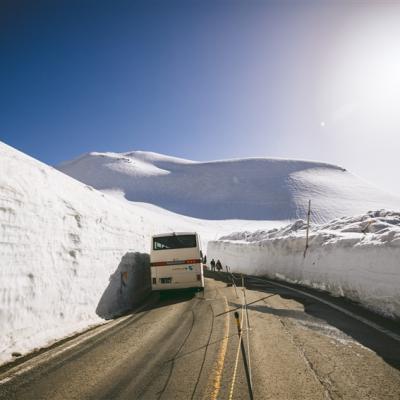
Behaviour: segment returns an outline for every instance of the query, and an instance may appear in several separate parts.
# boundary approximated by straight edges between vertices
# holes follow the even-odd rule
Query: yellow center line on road
[[[214,366],[214,378],[212,388],[212,392],[210,398],[212,400],[217,400],[221,385],[222,374],[224,366],[224,363],[228,345],[229,333],[229,313],[226,313],[224,323],[224,338],[219,349],[216,362]],[[225,306],[225,310],[228,311],[228,304],[227,299],[228,298],[224,297]]]

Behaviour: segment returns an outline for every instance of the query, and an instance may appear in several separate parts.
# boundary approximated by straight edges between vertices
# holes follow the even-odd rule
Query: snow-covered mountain
[[[291,220],[305,217],[308,201],[312,199],[312,221],[317,222],[325,222],[333,218],[363,213],[381,208],[392,209],[400,209],[400,198],[385,193],[342,168],[331,164],[307,161],[264,158],[239,159],[205,162],[196,162],[149,152],[133,151],[125,153],[89,153],[57,166],[59,170],[97,189],[118,192],[131,201],[150,203],[180,214],[205,219]]]

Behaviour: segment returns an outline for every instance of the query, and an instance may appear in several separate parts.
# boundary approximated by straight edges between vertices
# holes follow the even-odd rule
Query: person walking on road
[[[219,259],[218,258],[216,265],[216,267],[217,271],[221,271],[222,269],[222,265]]]
[[[212,259],[210,263],[211,269],[211,271],[215,271],[216,264],[214,259]]]

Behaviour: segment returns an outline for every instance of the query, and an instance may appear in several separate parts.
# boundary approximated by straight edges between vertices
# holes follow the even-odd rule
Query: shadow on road
[[[171,290],[159,292],[156,294],[158,297],[158,301],[150,308],[157,308],[166,306],[178,303],[183,302],[189,301],[195,297],[196,297],[197,290],[193,289],[182,289],[178,290]]]
[[[149,294],[151,289],[150,259],[148,254],[137,252],[127,252],[121,259],[116,271],[110,276],[108,285],[101,297],[96,309],[97,315],[106,320],[120,316],[126,313],[141,301]]]
[[[108,285],[101,297],[96,309],[97,316],[107,320],[119,317],[130,313],[134,307],[138,305],[148,298],[153,297],[145,309],[157,308],[192,299],[196,293],[194,290],[176,290],[157,293],[151,293],[151,282],[150,261],[148,253],[132,252],[128,252],[122,257],[118,266],[114,273],[110,276]]]
[[[335,328],[376,353],[386,362],[395,368],[400,370],[400,346],[398,341],[359,320],[352,317],[321,302],[300,293],[266,283],[251,282],[251,275],[246,285],[248,289],[277,294],[283,298],[294,300],[303,305],[305,311],[282,309],[276,309],[262,302],[250,305],[248,309],[260,312],[296,320],[314,330],[326,331],[321,324],[327,324]],[[296,288],[332,303],[356,315],[374,323],[400,336],[400,323],[380,316],[347,299],[330,296],[328,293],[296,285],[292,285],[285,282],[287,286]],[[206,276],[228,283],[233,279],[227,274],[207,271]],[[236,283],[239,284],[239,278]]]
[[[275,309],[269,306],[260,304],[260,305],[249,306],[249,309],[253,309],[256,311],[274,315],[284,318],[290,318],[298,321],[312,329],[323,333],[327,330],[323,327],[323,322],[337,329],[361,344],[375,352],[380,356],[389,364],[397,369],[400,369],[400,347],[398,342],[385,334],[343,313],[317,301],[298,296],[292,296],[289,294],[281,294],[281,297],[295,300],[303,304],[304,308],[304,312],[295,310]],[[366,317],[363,310],[359,315]],[[385,328],[384,323],[379,324]]]

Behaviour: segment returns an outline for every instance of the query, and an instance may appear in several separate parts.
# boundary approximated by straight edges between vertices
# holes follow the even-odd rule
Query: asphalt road
[[[241,288],[227,287],[224,275],[212,274],[213,279],[207,279],[205,293],[181,292],[152,296],[141,309],[38,354],[23,362],[0,370],[0,399],[192,399],[249,399],[249,392],[240,352],[237,364],[238,338],[236,322],[231,311],[237,307],[240,314],[243,295]],[[256,278],[248,278],[246,292],[250,330],[244,325],[243,345],[248,353],[255,399],[400,399],[400,329],[398,324],[374,315],[351,303],[315,292],[288,286],[284,287]]]

